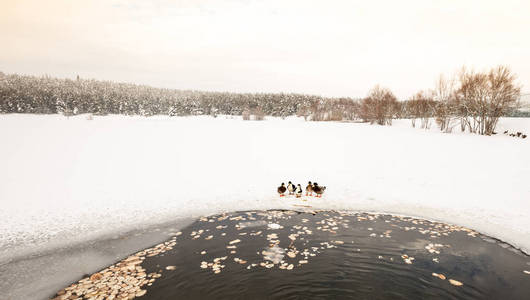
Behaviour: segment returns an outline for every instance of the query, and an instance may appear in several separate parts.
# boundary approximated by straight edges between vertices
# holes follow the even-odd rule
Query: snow
[[[402,214],[462,225],[503,240],[530,254],[530,140],[499,135],[488,137],[459,133],[445,134],[433,129],[428,131],[410,127],[409,120],[398,120],[390,127],[356,123],[306,122],[297,118],[278,119],[269,117],[266,121],[243,121],[237,117],[141,117],[107,116],[87,120],[86,116],[66,117],[55,115],[0,115],[0,208],[0,262],[18,258],[60,247],[93,240],[120,232],[163,223],[173,220],[228,211],[279,208],[295,208],[292,204],[302,202],[293,198],[278,198],[275,188],[282,182],[292,181],[305,186],[310,179],[328,187],[322,199],[310,199],[302,204],[324,209],[342,209]],[[502,119],[499,128],[530,133],[530,119]]]

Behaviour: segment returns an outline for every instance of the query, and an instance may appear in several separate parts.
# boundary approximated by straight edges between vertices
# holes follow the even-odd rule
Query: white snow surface
[[[229,211],[284,208],[293,209],[300,200],[277,197],[276,188],[282,182],[292,181],[304,185],[310,180],[328,187],[322,199],[311,199],[303,203],[317,209],[334,209],[390,213],[420,217],[466,226],[507,242],[530,254],[530,138],[522,139],[499,135],[489,137],[458,133],[442,133],[434,129],[428,131],[411,127],[408,120],[396,120],[393,127],[355,123],[323,122],[306,122],[298,118],[277,119],[268,117],[266,121],[244,121],[236,117],[148,117],[103,116],[88,120],[86,116],[68,117],[56,115],[0,115],[0,261],[102,237],[106,235],[169,221],[178,217],[192,217]],[[530,132],[530,119],[502,119],[498,131],[506,130]]]

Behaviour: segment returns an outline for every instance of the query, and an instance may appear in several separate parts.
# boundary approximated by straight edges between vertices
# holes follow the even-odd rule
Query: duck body
[[[315,182],[312,188],[313,190],[317,195],[317,197],[321,197],[324,192],[326,188],[325,186],[320,186]]]
[[[289,195],[293,195],[296,189],[295,185],[291,183],[293,182],[289,181],[287,187],[288,192],[289,190]]]
[[[307,186],[306,187],[306,196],[311,195],[312,195],[313,190],[313,186],[311,182],[309,181]]]
[[[320,189],[321,190],[317,193],[318,197],[322,197],[322,195],[326,189],[326,186],[321,186]]]
[[[281,186],[278,187],[277,190],[280,195],[280,197],[283,197],[287,189],[288,188],[286,188],[284,183],[282,183]]]
[[[295,193],[296,191],[296,197],[299,198],[301,197],[303,192],[302,188],[300,184],[298,184]]]

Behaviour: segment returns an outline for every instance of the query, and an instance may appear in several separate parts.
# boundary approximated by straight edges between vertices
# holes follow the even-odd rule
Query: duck
[[[309,181],[307,186],[306,187],[306,196],[312,195],[310,196],[312,196],[313,189],[311,188],[313,187],[311,181]]]
[[[318,195],[315,197],[322,197],[322,195],[324,192],[326,188],[325,186],[319,186],[318,183],[315,182],[313,185],[312,190],[313,188],[313,191]]]
[[[300,184],[298,184],[296,188],[296,197],[299,198],[301,197],[303,192],[302,188]]]
[[[280,195],[280,197],[281,197],[285,196],[286,188],[284,183],[281,183],[281,184],[280,188],[279,186],[277,190]]]
[[[288,192],[289,190],[289,195],[293,195],[296,189],[296,187],[291,183],[293,182],[289,181],[287,187]]]
[[[326,186],[321,186],[321,191],[319,193],[319,197],[322,197],[322,195],[326,189]]]

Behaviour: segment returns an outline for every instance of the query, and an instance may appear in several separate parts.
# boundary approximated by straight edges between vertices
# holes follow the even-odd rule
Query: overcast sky
[[[530,1],[427,1],[365,1],[213,0],[0,0],[0,72],[38,75],[49,74],[55,76],[72,78],[76,76],[173,88],[241,92],[292,92],[336,96],[363,97],[376,83],[389,88],[401,99],[419,90],[433,87],[435,79],[440,73],[450,74],[464,65],[480,70],[500,64],[509,65],[518,76],[524,91],[530,91]]]

